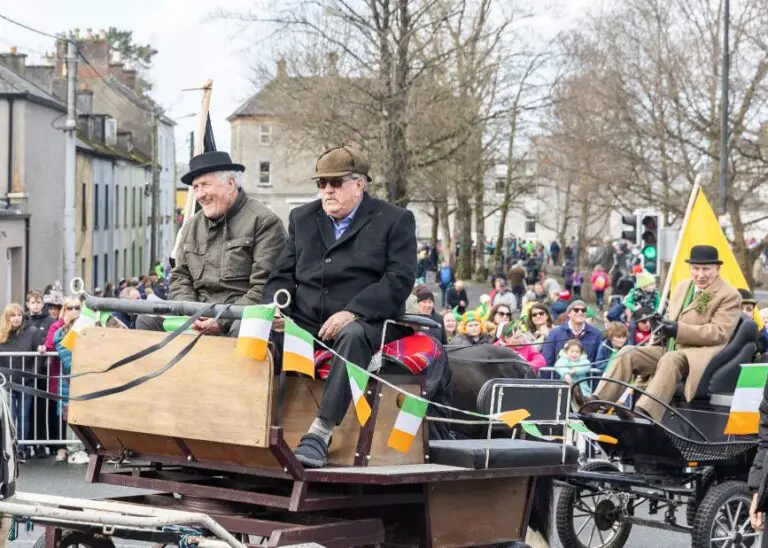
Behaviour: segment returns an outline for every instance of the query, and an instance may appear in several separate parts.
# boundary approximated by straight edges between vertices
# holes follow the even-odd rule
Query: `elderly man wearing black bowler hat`
[[[233,163],[228,153],[221,151],[212,151],[193,157],[190,162],[190,171],[181,177],[182,182],[190,186],[195,198],[201,209],[187,223],[180,237],[179,255],[171,277],[169,300],[243,305],[260,304],[262,300],[262,290],[285,244],[285,229],[279,218],[265,206],[255,199],[247,196],[242,187],[243,165]],[[204,330],[209,334],[236,334],[238,326],[222,320],[200,319],[192,326],[196,330]],[[137,329],[162,330],[162,317],[140,316],[136,323]]]
[[[415,280],[417,247],[414,214],[409,211],[370,196],[365,190],[369,181],[369,160],[358,150],[349,145],[328,150],[317,160],[315,176],[320,199],[292,210],[289,217],[288,240],[264,292],[265,301],[271,300],[277,291],[283,289],[291,294],[291,304],[285,312],[302,327],[333,348],[337,353],[358,366],[367,367],[374,349],[381,344],[383,321],[401,316]],[[332,431],[343,419],[352,400],[344,360],[336,358],[333,362],[316,418],[294,454],[307,468],[325,466]],[[387,336],[394,339],[398,334],[388,328]],[[278,330],[282,328],[282,318],[272,325]]]
[[[705,245],[697,245],[692,248],[689,260],[691,279],[680,282],[672,292],[667,310],[669,318],[662,321],[661,332],[669,338],[665,346],[629,347],[622,351],[606,374],[608,378],[629,382],[634,375],[652,376],[646,391],[665,404],[670,402],[680,381],[687,376],[684,394],[689,401],[693,398],[704,371],[711,359],[726,346],[736,327],[741,311],[741,298],[739,292],[724,281],[719,274],[721,264],[716,247]],[[625,389],[622,385],[602,381],[592,396],[584,397],[578,389],[574,390],[574,397],[579,404],[596,399],[616,402]],[[635,409],[658,421],[664,416],[665,407],[642,395],[637,401]],[[624,415],[618,408],[617,414]]]

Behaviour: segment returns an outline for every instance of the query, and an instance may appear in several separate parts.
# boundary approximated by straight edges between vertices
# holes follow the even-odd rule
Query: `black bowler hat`
[[[752,304],[756,306],[757,302],[752,292],[747,289],[738,289],[742,299],[742,304]]]
[[[724,263],[719,258],[718,250],[715,247],[707,245],[697,245],[692,247],[690,254],[690,258],[684,261],[690,264],[705,265],[721,265]]]
[[[240,164],[233,163],[229,154],[223,151],[209,151],[194,157],[190,160],[189,171],[181,177],[181,182],[190,186],[196,177],[209,173],[221,171],[245,171],[245,167]]]

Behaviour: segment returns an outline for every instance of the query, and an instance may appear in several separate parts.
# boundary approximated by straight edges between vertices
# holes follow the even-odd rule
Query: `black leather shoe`
[[[299,446],[295,449],[294,453],[297,459],[307,468],[321,468],[327,465],[328,447],[323,439],[315,434],[308,433],[301,438]]]

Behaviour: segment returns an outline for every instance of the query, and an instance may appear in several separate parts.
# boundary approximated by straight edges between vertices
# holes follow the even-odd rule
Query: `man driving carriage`
[[[741,310],[741,297],[737,290],[726,283],[719,275],[721,262],[716,248],[708,245],[699,245],[692,248],[688,262],[690,266],[691,280],[682,281],[672,292],[668,308],[669,318],[662,321],[661,333],[669,338],[665,346],[628,347],[621,352],[604,376],[629,383],[634,376],[652,376],[646,392],[666,404],[672,400],[679,382],[687,376],[684,394],[689,401],[693,398],[703,373],[711,359],[726,346],[736,328]],[[584,396],[578,389],[574,389],[574,398],[579,405],[595,400],[617,401],[626,389],[623,385],[602,381],[592,396]],[[664,416],[665,407],[643,395],[636,401],[635,410],[658,421]],[[621,408],[616,407],[617,415],[625,415]]]
[[[417,247],[414,213],[370,196],[365,190],[369,181],[369,160],[358,150],[347,145],[328,150],[318,158],[314,175],[321,199],[294,209],[289,216],[288,239],[264,291],[264,302],[271,302],[279,289],[287,290],[291,296],[290,306],[284,311],[301,326],[354,364],[366,367],[375,348],[381,344],[383,321],[401,316],[415,280]],[[351,401],[351,393],[344,362],[334,357],[316,419],[294,453],[307,468],[325,466],[332,431],[343,419]],[[278,317],[273,325],[275,330],[283,329],[283,320]]]
[[[285,229],[279,218],[256,199],[248,197],[242,187],[243,165],[232,162],[228,153],[213,150],[191,158],[189,172],[181,177],[183,183],[189,185],[201,209],[187,223],[181,235],[179,256],[170,281],[170,300],[243,305],[261,304],[262,290],[285,243]],[[239,322],[201,318],[192,325],[193,329],[213,335],[224,334],[236,336],[239,328]],[[163,331],[163,318],[159,316],[140,316],[136,323],[137,329]]]

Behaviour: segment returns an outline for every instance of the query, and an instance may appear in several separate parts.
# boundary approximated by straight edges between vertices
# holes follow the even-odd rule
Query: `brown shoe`
[[[583,407],[587,403],[598,400],[595,396],[591,395],[584,395],[579,385],[574,385],[572,388],[572,396],[574,401],[579,408]]]

